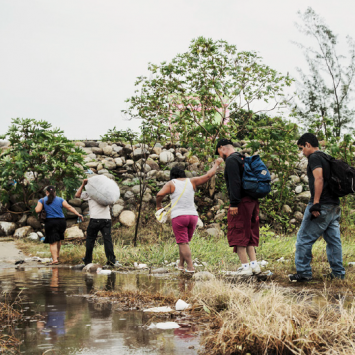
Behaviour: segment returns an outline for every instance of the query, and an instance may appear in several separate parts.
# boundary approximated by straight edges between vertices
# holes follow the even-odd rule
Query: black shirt
[[[236,153],[232,153],[225,161],[226,166],[225,167],[224,177],[226,182],[230,203],[230,207],[238,207],[239,203],[240,203],[242,198],[246,195],[242,187],[242,179],[243,169],[242,165],[243,163],[240,155]]]
[[[331,191],[330,191],[328,182],[330,178],[330,165],[328,161],[319,153],[325,153],[318,151],[312,153],[308,158],[307,174],[309,181],[309,188],[311,193],[311,197],[310,202],[314,202],[314,191],[315,193],[314,184],[315,179],[313,175],[313,170],[317,168],[323,168],[323,188],[319,203],[322,204],[330,204],[339,205],[340,201],[338,197],[332,195]]]

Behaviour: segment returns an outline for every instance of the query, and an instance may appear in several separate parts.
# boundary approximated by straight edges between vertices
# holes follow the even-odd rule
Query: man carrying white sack
[[[82,190],[86,184],[87,186],[88,179],[84,179],[82,184],[79,188],[75,195],[76,198],[80,198],[83,200],[88,201],[90,213],[90,220],[89,225],[87,229],[86,248],[86,253],[83,259],[85,265],[92,263],[92,257],[93,251],[98,234],[99,231],[101,231],[104,241],[104,248],[107,259],[107,265],[113,266],[116,262],[111,235],[111,218],[109,206],[105,206],[100,204],[91,198],[87,192]]]

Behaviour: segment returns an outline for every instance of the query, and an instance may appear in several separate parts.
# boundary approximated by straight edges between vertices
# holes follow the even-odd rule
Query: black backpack
[[[329,187],[331,191],[334,196],[341,197],[345,196],[349,194],[355,193],[355,169],[342,160],[332,157],[322,152],[318,152],[330,163],[330,178],[328,182],[329,183]]]

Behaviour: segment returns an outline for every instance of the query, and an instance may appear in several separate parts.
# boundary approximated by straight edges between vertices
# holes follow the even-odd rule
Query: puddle
[[[22,270],[0,270],[0,293],[7,292],[7,298],[15,298],[21,291],[22,307],[27,321],[17,326],[14,335],[22,341],[20,350],[22,354],[33,354],[37,355],[48,354],[74,355],[119,354],[197,354],[199,347],[199,338],[196,334],[197,329],[182,324],[179,329],[150,329],[142,326],[146,322],[141,311],[119,311],[115,309],[115,304],[90,302],[85,297],[74,297],[74,295],[88,294],[94,289],[117,290],[121,289],[158,291],[163,293],[175,288],[178,292],[178,281],[166,280],[145,274],[124,274],[116,273],[109,275],[86,275],[76,270],[60,268],[34,268]],[[41,315],[44,320],[29,320],[32,315]]]

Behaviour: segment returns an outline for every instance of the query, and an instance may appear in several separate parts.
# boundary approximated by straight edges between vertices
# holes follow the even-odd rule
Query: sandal
[[[180,271],[183,272],[185,271],[184,267],[182,267],[176,266],[175,268]]]
[[[61,263],[58,261],[53,261],[47,264],[48,265],[57,265]]]
[[[190,270],[192,271],[185,269],[184,271],[187,273],[194,274],[195,272],[195,270]]]

